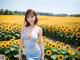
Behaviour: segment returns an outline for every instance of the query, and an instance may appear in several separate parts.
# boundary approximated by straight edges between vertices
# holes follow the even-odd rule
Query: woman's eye
[[[26,18],[34,18],[34,16],[29,16]]]
[[[33,16],[30,17],[33,18]]]

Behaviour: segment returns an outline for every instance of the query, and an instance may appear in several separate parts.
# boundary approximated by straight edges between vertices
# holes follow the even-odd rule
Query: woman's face
[[[36,17],[32,14],[28,14],[27,19],[27,20],[30,24],[34,24],[35,19]]]

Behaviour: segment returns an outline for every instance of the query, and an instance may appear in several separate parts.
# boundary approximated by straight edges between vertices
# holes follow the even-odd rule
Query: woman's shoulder
[[[25,29],[24,25],[21,29],[21,34]]]
[[[36,27],[40,30],[43,29],[41,27],[37,25]]]
[[[42,33],[42,28],[39,26],[37,26],[37,27],[40,33],[41,31]]]

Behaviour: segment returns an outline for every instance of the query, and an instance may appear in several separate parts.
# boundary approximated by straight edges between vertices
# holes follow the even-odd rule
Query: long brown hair
[[[26,12],[24,22],[26,27],[30,26],[30,24],[27,20],[27,18],[28,14],[32,13],[36,18],[34,22],[35,26],[37,24],[38,20],[37,15],[35,11],[31,9],[28,9]]]

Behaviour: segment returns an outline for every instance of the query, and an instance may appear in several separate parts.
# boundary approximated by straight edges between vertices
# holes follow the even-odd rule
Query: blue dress
[[[25,49],[25,52],[27,60],[41,60],[41,50],[39,46],[37,45],[36,41],[38,38],[38,33],[37,35],[38,29],[34,28],[34,29],[31,33],[31,39],[29,39],[25,28],[24,32],[23,30],[23,36],[22,34],[23,37]]]

